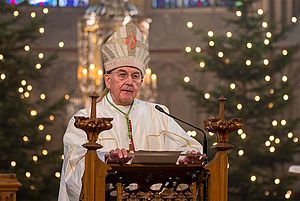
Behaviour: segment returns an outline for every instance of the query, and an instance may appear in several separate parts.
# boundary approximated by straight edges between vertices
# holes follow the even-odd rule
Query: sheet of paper
[[[135,152],[131,163],[134,164],[176,164],[177,161],[181,152],[179,151],[146,151],[140,150]]]
[[[293,165],[289,167],[289,172],[293,173],[300,174],[300,165]]]

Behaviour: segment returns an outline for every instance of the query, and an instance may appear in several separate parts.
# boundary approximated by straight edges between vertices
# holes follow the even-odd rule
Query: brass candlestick
[[[239,129],[242,127],[242,123],[240,118],[236,118],[229,120],[225,120],[224,117],[224,103],[226,99],[223,95],[219,98],[220,102],[219,112],[219,116],[218,118],[214,117],[209,118],[209,119],[204,121],[205,130],[215,133],[217,137],[217,144],[211,148],[215,148],[219,150],[227,150],[233,148],[233,145],[232,145],[228,143],[229,135],[230,133]]]
[[[96,92],[93,92],[90,96],[92,99],[91,109],[91,113],[90,117],[77,116],[73,117],[76,119],[75,120],[74,126],[85,131],[87,135],[88,139],[88,143],[81,145],[89,150],[96,150],[103,147],[101,144],[96,143],[99,133],[105,130],[108,130],[112,128],[112,126],[111,122],[114,118],[97,118],[96,115],[96,101],[99,96],[98,96]]]

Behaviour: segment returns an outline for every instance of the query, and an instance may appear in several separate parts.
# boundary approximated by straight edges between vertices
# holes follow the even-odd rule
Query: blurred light
[[[187,22],[186,26],[189,28],[192,28],[193,27],[193,23],[191,22]]]
[[[55,116],[53,115],[49,115],[49,120],[53,121],[55,118]]]
[[[187,46],[185,49],[185,50],[187,53],[191,52],[191,47]]]
[[[236,87],[235,83],[231,83],[230,85],[230,89],[232,89],[232,90],[236,88]]]
[[[25,175],[28,179],[31,175],[31,173],[30,172],[26,172]]]
[[[35,65],[36,70],[37,69],[41,69],[41,67],[42,67],[40,63],[39,63]]]
[[[255,100],[256,102],[260,101],[260,96],[256,95],[258,96],[255,96]]]
[[[297,22],[297,18],[296,17],[292,17],[291,20],[294,24],[295,23]]]
[[[242,104],[238,103],[240,104],[237,104],[237,109],[240,110],[242,109]]]
[[[270,147],[269,151],[273,153],[274,151],[275,153],[275,147]]]
[[[252,182],[256,181],[256,176],[254,175],[253,174],[250,178],[250,179]]]
[[[209,93],[205,93],[204,96],[205,99],[209,99],[210,98],[210,94]]]
[[[84,75],[87,75],[88,71],[85,67],[84,69],[83,67],[82,72]]]
[[[4,58],[3,54],[0,54],[0,60],[3,60]]]
[[[44,14],[48,14],[49,11],[48,8],[43,8],[43,12]]]
[[[275,137],[272,135],[270,135],[269,138],[270,141],[274,141]]]
[[[269,92],[270,94],[274,94],[275,90],[274,92],[274,89],[270,89]]]
[[[241,17],[242,16],[242,12],[240,11],[236,11],[236,16]]]
[[[41,28],[40,26],[39,31],[42,35],[45,31],[46,30],[42,27]]]
[[[268,102],[268,108],[271,109],[275,106],[274,105],[271,101],[269,104]]]
[[[227,64],[231,63],[230,62],[230,59],[227,58],[223,61]]]
[[[280,183],[280,179],[276,178],[274,181],[275,184],[279,184]]]
[[[19,14],[19,11],[14,11],[13,14],[16,18]]]
[[[24,97],[28,98],[30,95],[30,93],[29,92],[25,92],[24,95]]]
[[[58,45],[60,48],[64,47],[64,42],[60,41]]]
[[[190,77],[186,76],[184,78],[184,82],[188,83],[189,81],[190,83]]]
[[[201,48],[200,47],[196,47],[195,50],[198,54],[199,53],[201,52]]]
[[[19,93],[23,93],[24,91],[23,87],[19,87],[18,90]]]
[[[266,75],[265,77],[265,81],[269,82],[271,79],[269,75]]]
[[[288,138],[292,138],[293,137],[293,133],[291,132],[290,132],[287,134]]]
[[[250,43],[247,43],[247,48],[252,48],[252,43],[248,42]]]
[[[55,172],[55,177],[60,178],[60,172]]]
[[[243,130],[242,129],[238,129],[238,131],[237,131],[240,136],[243,132]]]
[[[39,53],[38,56],[41,60],[44,56],[44,54],[43,53]]]
[[[208,132],[209,135],[212,136],[215,134],[212,132]]]
[[[213,37],[214,34],[213,31],[208,31],[208,35],[209,37]]]
[[[269,39],[265,39],[264,42],[265,45],[269,45],[270,42]]]
[[[270,141],[266,141],[265,143],[265,147],[266,145],[267,147],[271,145],[271,142]]]
[[[214,41],[209,41],[209,46],[212,46],[210,47],[214,46],[215,42],[214,44]]]
[[[247,66],[250,66],[251,64],[251,60],[247,59],[249,60],[245,60],[247,61],[245,62]]]
[[[67,94],[64,96],[65,100],[69,100],[70,96]]]
[[[222,58],[224,55],[224,53],[222,52],[218,52],[218,57]]]
[[[284,126],[285,126],[287,122],[284,118],[282,121],[281,119],[281,125]]]
[[[31,18],[35,18],[36,17],[36,13],[35,12],[31,12],[30,14]]]
[[[25,51],[29,51],[30,50],[30,46],[29,45],[25,45],[24,48]]]
[[[51,141],[51,137],[52,138],[50,134],[46,135],[45,139],[48,141]]]
[[[43,151],[42,149],[42,153],[43,155],[47,155],[48,153],[48,151],[44,149]]]
[[[296,137],[294,137],[293,140],[294,143],[297,143],[299,139]]]
[[[288,100],[289,96],[286,94],[283,95],[283,100]]]
[[[279,123],[275,120],[273,120],[272,123],[273,126],[277,126],[278,124]]]
[[[42,131],[43,129],[44,131],[44,125],[40,124],[38,127],[38,129]]]
[[[3,80],[7,77],[6,76],[3,72],[0,76],[1,80]]]
[[[22,136],[24,137],[22,138],[24,142],[28,142],[29,140],[28,136],[24,135],[26,136]]]
[[[241,139],[244,139],[248,136],[244,133],[242,134],[241,135]]]
[[[257,10],[258,15],[262,15],[264,13],[263,8],[262,10],[261,8]]]
[[[61,159],[64,160],[64,155],[61,155]]]
[[[264,59],[263,61],[264,65],[268,65],[269,64],[269,60],[268,59]]]
[[[32,160],[36,162],[38,159],[38,158],[35,154],[33,157],[32,155]]]
[[[17,163],[15,162],[17,161],[11,161],[11,166],[14,167],[15,167]]]
[[[198,134],[197,133],[196,131],[191,131],[191,136],[194,137]]]
[[[46,97],[46,95],[44,94],[40,94],[40,99],[44,100]]]
[[[243,150],[239,150],[238,153],[239,157],[240,156],[244,155],[244,151]]]
[[[280,143],[280,139],[278,138],[276,138],[275,141],[276,144],[279,144]]]
[[[264,192],[265,196],[269,196],[270,192],[269,194],[269,191],[266,191]]]
[[[232,32],[226,32],[226,36],[229,38],[232,37]]]
[[[262,22],[262,26],[263,28],[267,28],[268,27],[268,23],[266,22]]]
[[[26,80],[22,80],[21,83],[21,85],[24,85],[22,86],[26,85]]]
[[[286,50],[282,50],[282,53],[285,57],[288,53],[288,51]]]
[[[31,116],[35,116],[39,113],[35,110],[31,110],[30,113]]]
[[[285,76],[282,76],[282,81],[285,82],[288,80],[287,76],[283,75]]]
[[[205,67],[205,62],[201,61],[199,64],[200,67],[203,68]]]
[[[32,90],[32,86],[30,85],[28,85],[27,88],[28,91],[31,91]]]
[[[266,35],[267,38],[271,38],[272,37],[272,33],[271,32],[267,32]]]

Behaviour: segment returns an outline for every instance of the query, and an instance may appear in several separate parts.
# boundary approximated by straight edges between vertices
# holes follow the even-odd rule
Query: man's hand
[[[179,164],[201,164],[203,163],[205,158],[206,158],[206,155],[194,150],[190,151],[187,151],[186,156],[182,159],[178,160]]]
[[[128,161],[132,159],[132,156],[129,156],[128,152],[124,148],[120,149],[118,148],[114,150],[112,150],[107,154],[105,155],[105,159],[107,163],[116,164],[124,164],[128,162]]]

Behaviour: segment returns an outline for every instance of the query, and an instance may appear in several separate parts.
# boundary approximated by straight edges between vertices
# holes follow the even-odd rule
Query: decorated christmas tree
[[[282,24],[278,26],[269,22],[263,10],[256,8],[252,0],[236,1],[235,7],[229,9],[235,16],[226,19],[226,33],[217,36],[212,30],[201,30],[192,27],[191,23],[187,24],[197,35],[201,36],[199,51],[191,52],[192,47],[186,49],[189,54],[199,65],[195,73],[198,77],[206,78],[210,82],[204,86],[197,83],[187,82],[183,85],[188,91],[191,98],[196,104],[200,111],[209,114],[218,114],[217,108],[218,98],[223,94],[227,99],[225,106],[226,119],[238,117],[242,118],[244,127],[231,135],[229,142],[236,147],[229,152],[229,200],[255,201],[260,200],[300,200],[299,189],[294,183],[299,177],[288,173],[288,167],[293,164],[296,157],[299,152],[299,135],[296,131],[299,119],[290,115],[288,111],[295,102],[295,86],[291,79],[291,65],[298,50],[298,45],[285,43],[287,35],[298,18],[293,17],[290,24],[286,26]],[[212,135],[209,140],[211,145],[215,140]]]
[[[36,12],[29,12],[21,6],[8,6],[5,1],[0,0],[0,109],[0,173],[16,173],[17,179],[23,184],[18,193],[18,200],[57,200],[58,187],[62,157],[62,150],[49,149],[49,144],[52,136],[49,132],[50,125],[54,123],[57,118],[57,113],[62,107],[64,103],[63,99],[50,102],[40,83],[45,77],[45,69],[50,66],[54,60],[54,56],[48,56],[41,52],[33,51],[38,45],[37,41],[44,34],[45,13],[49,12],[45,8],[39,18]]]

